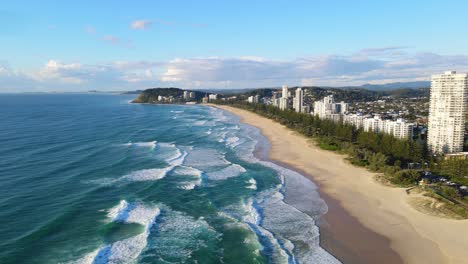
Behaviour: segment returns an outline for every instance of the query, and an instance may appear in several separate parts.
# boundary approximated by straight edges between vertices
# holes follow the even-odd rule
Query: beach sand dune
[[[355,262],[368,263],[380,259],[379,263],[400,262],[389,252],[381,249],[385,254],[381,256],[373,256],[373,252],[364,250],[376,248],[374,233],[387,239],[389,243],[380,243],[380,248],[388,245],[400,256],[404,263],[468,263],[468,220],[454,220],[428,215],[414,209],[408,202],[410,198],[404,189],[387,187],[376,182],[374,178],[375,174],[370,172],[363,168],[353,166],[346,161],[344,156],[318,148],[307,138],[269,119],[260,116],[248,111],[227,106],[216,106],[238,115],[242,118],[242,122],[252,125],[260,129],[263,135],[267,137],[271,144],[270,159],[292,167],[303,172],[318,184],[325,200],[330,204],[330,213],[324,216],[325,223],[321,230],[326,239],[324,247],[334,253],[345,255],[347,251],[353,251]],[[335,207],[342,207],[352,218],[347,219],[341,214],[332,215],[332,211]],[[354,228],[359,224],[373,232],[365,232],[363,228]],[[350,221],[350,228],[346,228],[347,224],[342,221]],[[357,219],[357,223],[352,223],[353,219]],[[389,262],[386,258],[394,259]]]

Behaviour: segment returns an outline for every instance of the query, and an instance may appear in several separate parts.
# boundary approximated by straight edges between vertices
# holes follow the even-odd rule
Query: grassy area
[[[468,208],[464,203],[464,201],[460,201],[461,197],[452,197],[445,193],[439,189],[428,188],[424,188],[425,191],[424,196],[430,197],[435,199],[441,203],[442,203],[441,208],[442,206],[444,210],[447,210],[462,219],[468,219]]]
[[[441,196],[434,192],[430,188],[422,187],[416,187],[407,190],[408,194],[411,194],[409,201],[410,205],[417,210],[427,214],[439,217],[461,220],[464,219],[468,219],[468,210],[465,208]]]

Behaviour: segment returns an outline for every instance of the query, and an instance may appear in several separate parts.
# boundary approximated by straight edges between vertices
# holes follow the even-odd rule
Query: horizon
[[[0,39],[3,45],[0,61],[0,93],[37,92],[79,92],[91,90],[108,91],[125,91],[142,90],[146,87],[182,87],[186,89],[251,89],[246,87],[307,86],[334,87],[376,85],[399,82],[429,81],[431,75],[450,70],[468,73],[468,38],[461,37],[459,29],[464,23],[464,10],[468,3],[456,0],[443,3],[434,1],[393,1],[392,5],[366,0],[349,2],[336,0],[332,3],[311,3],[307,1],[288,2],[246,1],[227,2],[201,1],[186,3],[181,1],[165,2],[111,3],[106,1],[97,3],[86,1],[74,4],[51,1],[32,2],[20,1],[5,3],[0,13],[3,24],[9,26],[1,29]]]
[[[208,92],[213,91],[252,91],[264,89],[274,89],[281,90],[282,86],[274,86],[270,87],[254,87],[250,88],[246,87],[240,88],[204,88],[198,87],[194,88],[176,87],[153,87],[139,88],[131,90],[99,90],[93,89],[87,90],[53,91],[55,90],[45,91],[20,91],[4,92],[0,90],[0,94],[24,94],[57,93],[94,93],[92,92],[101,93],[119,93],[143,91],[151,89],[167,89],[174,88],[183,90],[194,91],[204,91]],[[393,82],[381,84],[370,84],[368,83],[356,86],[317,86],[313,85],[305,86],[298,85],[292,86],[288,86],[289,89],[298,88],[311,88],[334,89],[359,89],[373,91],[387,91],[391,90],[414,89],[430,89],[430,81],[415,81],[418,82],[428,82],[428,86],[416,86],[412,87],[408,86],[404,86],[408,83],[414,83],[412,82]],[[402,84],[403,86],[399,87],[383,87],[389,85],[395,85],[397,84]],[[377,86],[373,88],[365,86]]]

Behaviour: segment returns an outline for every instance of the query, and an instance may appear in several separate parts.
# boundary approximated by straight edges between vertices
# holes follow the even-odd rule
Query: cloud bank
[[[16,92],[45,90],[50,91],[73,91],[94,89],[99,90],[126,90],[173,86],[188,88],[244,88],[281,86],[281,84],[296,85],[313,85],[344,86],[359,85],[367,83],[377,84],[382,83],[429,80],[431,74],[438,73],[448,70],[456,70],[460,72],[468,72],[468,55],[445,55],[426,52],[410,53],[403,47],[389,47],[387,48],[365,49],[349,55],[331,55],[315,56],[285,60],[274,60],[266,58],[249,56],[232,58],[220,57],[179,58],[168,61],[117,61],[98,64],[66,63],[55,60],[49,60],[41,68],[27,72],[12,69],[7,63],[0,64],[0,92]],[[119,41],[108,38],[110,42],[115,41]]]

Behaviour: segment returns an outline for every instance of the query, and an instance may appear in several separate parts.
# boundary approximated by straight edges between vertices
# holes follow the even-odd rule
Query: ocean
[[[238,117],[219,109],[198,105],[142,105],[128,103],[135,96],[103,94],[4,94],[0,99],[0,263],[283,263],[340,263],[319,246],[319,230],[315,222],[327,211],[327,206],[319,196],[313,183],[298,173],[267,160],[268,142],[256,128],[241,123]]]

